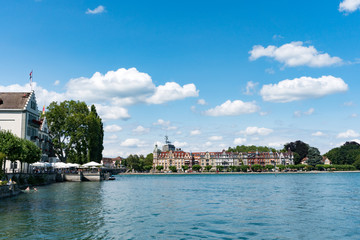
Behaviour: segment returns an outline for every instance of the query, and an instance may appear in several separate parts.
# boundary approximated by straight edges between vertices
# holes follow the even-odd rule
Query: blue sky
[[[360,35],[360,0],[296,1],[70,1],[30,0],[16,1],[4,0],[0,9],[0,66],[1,74],[0,91],[29,91],[29,72],[33,70],[33,84],[40,109],[51,102],[73,99],[96,105],[105,127],[104,157],[133,154],[146,154],[152,151],[155,143],[162,144],[165,134],[177,146],[186,151],[217,151],[241,144],[270,146],[279,149],[287,142],[301,140],[320,149],[322,154],[346,141],[360,139],[359,115]]]

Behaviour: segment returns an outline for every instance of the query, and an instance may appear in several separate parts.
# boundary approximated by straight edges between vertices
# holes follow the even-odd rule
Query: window
[[[33,101],[31,101],[31,109],[36,110],[36,103]]]

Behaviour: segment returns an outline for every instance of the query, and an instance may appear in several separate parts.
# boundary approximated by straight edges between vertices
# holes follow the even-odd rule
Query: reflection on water
[[[102,182],[60,183],[38,188],[38,192],[21,195],[17,197],[1,200],[0,213],[1,232],[0,239],[32,239],[36,238],[45,239],[197,239],[201,238],[222,239],[360,239],[360,231],[358,227],[360,224],[359,173],[328,173],[320,174],[236,175],[167,175],[117,176],[115,181]]]

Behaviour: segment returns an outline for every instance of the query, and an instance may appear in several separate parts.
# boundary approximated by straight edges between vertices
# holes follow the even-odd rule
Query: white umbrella
[[[67,164],[68,168],[74,167],[75,168],[79,168],[80,166],[80,164],[72,163],[67,163],[66,166]]]
[[[30,165],[33,165],[31,166],[38,167],[45,167],[45,163],[43,162],[36,162]]]
[[[54,163],[54,168],[68,168],[67,164],[63,162],[58,162]]]
[[[91,162],[81,165],[86,168],[95,167],[99,167],[104,166],[102,164],[95,162]]]

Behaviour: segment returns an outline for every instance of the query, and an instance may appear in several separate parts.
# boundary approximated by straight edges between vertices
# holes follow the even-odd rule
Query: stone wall
[[[21,192],[19,188],[18,189],[17,185],[2,185],[4,186],[0,186],[0,199],[2,198],[9,197],[17,195]]]

